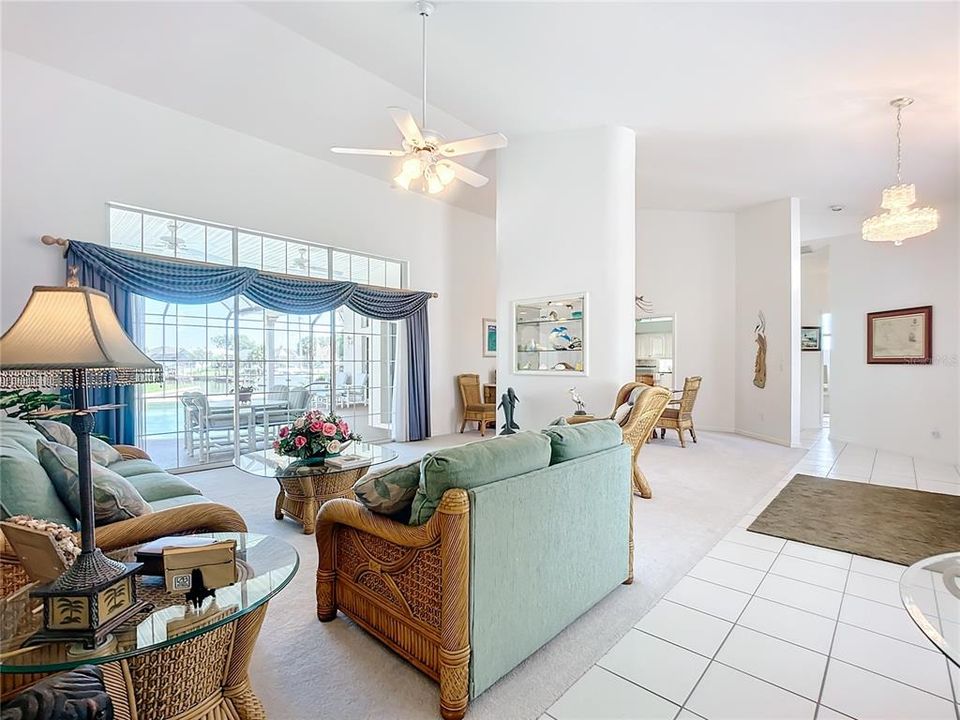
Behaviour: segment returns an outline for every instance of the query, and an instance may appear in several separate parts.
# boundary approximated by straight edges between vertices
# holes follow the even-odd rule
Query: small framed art
[[[801,351],[821,351],[821,326],[805,326],[801,328]]]
[[[496,357],[497,353],[497,323],[496,319],[487,318],[483,318],[482,322],[483,328],[483,357]]]
[[[932,306],[921,306],[911,308],[869,313],[867,315],[867,364],[932,364]]]

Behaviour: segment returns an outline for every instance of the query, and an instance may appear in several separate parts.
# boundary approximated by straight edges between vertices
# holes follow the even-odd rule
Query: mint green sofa
[[[152,462],[142,450],[128,446],[117,446],[122,459],[107,466],[131,483],[151,508],[147,514],[96,528],[97,546],[106,551],[127,547],[168,535],[220,531],[246,531],[246,526],[241,516],[229,507],[210,501],[195,487],[182,478],[168,473]],[[17,515],[27,515],[77,528],[78,521],[58,496],[50,479],[37,458],[37,441],[46,438],[29,423],[0,416],[0,520]],[[15,553],[0,532],[0,596],[5,596],[29,581]]]
[[[419,491],[413,505],[414,516],[438,499],[435,510],[422,525],[405,525],[344,498],[325,503],[318,516],[316,536],[318,547],[317,610],[320,621],[334,620],[338,609],[440,684],[440,707],[443,718],[462,718],[467,704],[618,586],[632,581],[632,524],[631,449],[622,443],[619,426],[607,420],[483,441],[427,454],[421,462]]]

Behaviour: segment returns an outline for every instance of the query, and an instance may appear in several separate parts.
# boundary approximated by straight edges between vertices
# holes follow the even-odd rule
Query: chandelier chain
[[[901,137],[902,129],[902,120],[901,116],[902,112],[902,107],[897,107],[897,134],[896,132],[897,139],[897,184],[901,185],[902,148],[902,141]]]

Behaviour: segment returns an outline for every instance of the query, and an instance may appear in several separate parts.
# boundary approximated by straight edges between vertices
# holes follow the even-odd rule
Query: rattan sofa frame
[[[465,714],[469,698],[469,670],[471,651],[469,639],[470,513],[468,494],[464,489],[447,489],[434,516],[422,526],[409,526],[370,511],[354,500],[336,499],[326,502],[318,513],[316,535],[319,557],[316,581],[317,615],[321,622],[334,621],[339,610],[439,684],[440,714],[446,720],[460,720]],[[630,497],[629,559],[624,584],[633,583],[633,501]]]

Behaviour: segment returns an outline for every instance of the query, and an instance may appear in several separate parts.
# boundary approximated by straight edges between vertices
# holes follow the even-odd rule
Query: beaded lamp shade
[[[94,422],[92,413],[100,409],[87,406],[87,387],[163,381],[162,367],[143,354],[125,333],[105,293],[77,285],[72,273],[68,287],[34,287],[29,301],[11,328],[0,339],[0,387],[14,389],[39,388],[71,388],[74,406],[69,412],[76,442],[80,513],[81,552],[71,567],[52,582],[33,589],[31,595],[44,599],[44,626],[27,643],[39,643],[54,639],[78,641],[89,649],[105,642],[111,630],[141,610],[145,604],[137,599],[133,575],[141,565],[120,562],[106,557],[96,546],[94,500],[89,441]]]
[[[34,388],[73,388],[79,385],[88,387],[162,382],[162,368],[139,350],[123,330],[105,294],[87,287],[35,287],[26,306],[15,323],[0,339],[0,387],[13,389]]]

